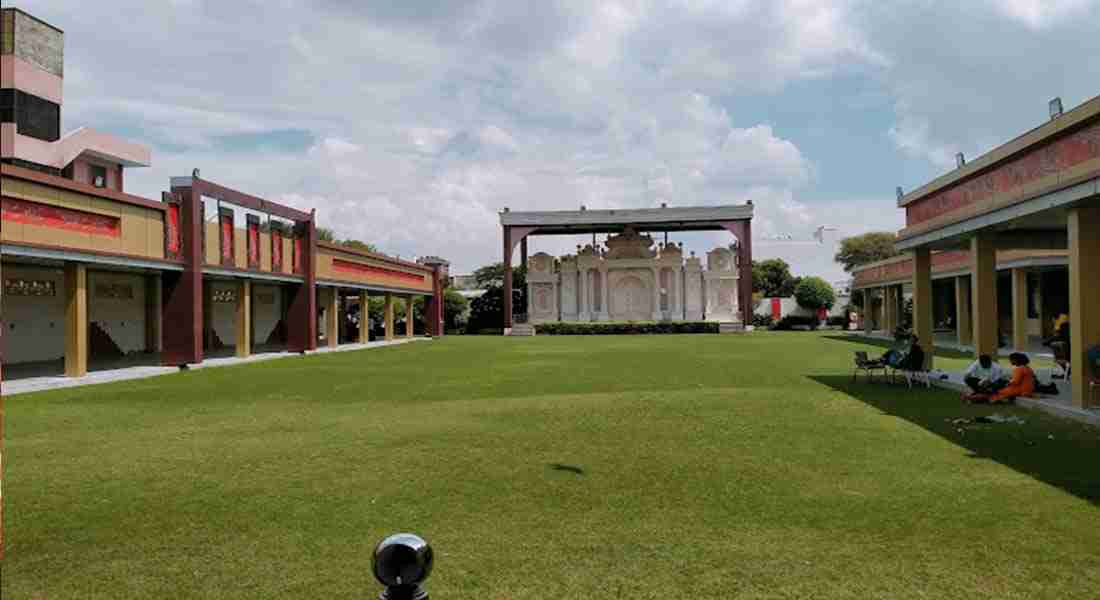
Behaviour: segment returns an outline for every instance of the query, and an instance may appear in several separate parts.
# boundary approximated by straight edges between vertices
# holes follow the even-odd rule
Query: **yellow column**
[[[1027,309],[1027,270],[1020,268],[1011,270],[1012,295],[1013,349],[1025,353],[1027,346],[1027,333],[1026,329]]]
[[[65,375],[69,377],[80,377],[87,374],[88,358],[88,334],[87,273],[86,266],[79,263],[65,263],[66,319],[65,342]]]
[[[359,321],[359,335],[358,342],[362,344],[368,343],[369,339],[369,313],[368,302],[369,298],[367,290],[361,290],[359,297],[360,306]]]
[[[892,336],[894,331],[898,325],[897,291],[896,286],[891,285],[885,288],[884,299],[885,313],[884,311],[885,321],[885,328],[887,336]]]
[[[931,271],[931,250],[926,247],[920,247],[914,250],[913,293],[913,333],[919,338],[919,342],[925,350],[925,368],[931,369],[933,363],[934,346],[933,331],[933,322],[934,316],[932,303],[933,301]]]
[[[997,357],[999,343],[998,336],[996,255],[992,237],[987,234],[979,234],[971,239],[971,292],[973,331],[973,343],[975,356],[986,354]]]
[[[236,317],[236,356],[241,358],[248,357],[251,352],[251,329],[252,325],[251,310],[251,284],[249,280],[245,279],[239,282],[238,297]]]
[[[971,304],[971,294],[970,283],[965,276],[960,276],[955,278],[956,305],[957,310],[956,321],[958,341],[959,345],[968,346],[972,343]]]
[[[1097,275],[1100,262],[1100,207],[1091,206],[1071,209],[1068,218],[1069,280],[1071,379],[1070,383],[1074,404],[1079,407],[1086,408],[1100,404],[1094,397],[1090,397],[1089,376],[1093,367],[1087,363],[1087,350],[1100,343],[1100,287],[1100,279]]]
[[[873,311],[873,296],[869,288],[862,289],[863,299],[863,323],[865,335],[870,335],[872,331]]]
[[[339,346],[339,292],[338,288],[329,288],[330,294],[326,311],[326,336],[328,346],[333,348]]]
[[[385,295],[384,312],[385,334],[385,341],[391,341],[394,339],[394,309],[393,296],[387,292]]]
[[[415,330],[414,323],[414,296],[410,295],[406,297],[406,329],[405,333],[407,338],[413,338]]]

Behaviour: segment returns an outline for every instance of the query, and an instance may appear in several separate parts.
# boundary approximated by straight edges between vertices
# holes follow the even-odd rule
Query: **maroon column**
[[[297,223],[298,235],[302,236],[303,246],[301,259],[304,282],[296,286],[290,293],[290,304],[287,314],[287,349],[293,352],[303,352],[317,349],[316,266],[315,261],[317,241],[314,209],[308,221]]]
[[[741,221],[740,250],[739,299],[742,312],[743,324],[746,328],[752,324],[753,306],[752,248],[751,231],[751,220]]]
[[[752,275],[752,253],[751,230],[751,220],[746,219],[737,221],[725,222],[721,225],[737,237],[739,245],[739,304],[741,309],[743,325],[747,327],[751,325],[751,319],[753,312],[752,290],[753,286]]]
[[[513,327],[512,316],[512,254],[513,250],[512,235],[512,229],[508,226],[503,226],[503,326],[506,332]]]
[[[445,335],[444,292],[444,288],[442,280],[442,272],[441,265],[433,265],[433,294],[430,300],[431,311],[426,311],[426,315],[430,315],[433,327],[431,331],[433,336],[441,336]]]
[[[184,269],[182,273],[168,271],[164,272],[163,295],[163,341],[162,364],[173,366],[202,363],[203,357],[203,251],[203,210],[200,191],[193,187],[172,188],[174,199],[180,202],[180,247]]]

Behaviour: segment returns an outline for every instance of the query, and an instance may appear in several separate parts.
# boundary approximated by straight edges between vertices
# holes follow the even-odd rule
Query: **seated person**
[[[1035,390],[1036,379],[1033,370],[1028,366],[1030,361],[1026,355],[1021,353],[1012,353],[1009,358],[1010,362],[1014,367],[1012,378],[1008,384],[993,395],[981,394],[973,394],[967,399],[972,402],[1007,403],[1017,397],[1032,394]]]
[[[911,346],[898,366],[899,369],[905,371],[924,371],[925,354],[923,349],[919,344],[919,338],[915,335],[911,337]]]
[[[971,364],[964,373],[964,381],[973,392],[981,394],[991,394],[995,393],[1007,385],[1009,378],[1007,372],[989,355],[981,355],[978,360]]]

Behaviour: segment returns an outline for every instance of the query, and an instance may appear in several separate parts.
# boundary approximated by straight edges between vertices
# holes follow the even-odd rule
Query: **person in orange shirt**
[[[1012,353],[1009,357],[1010,362],[1014,367],[1013,374],[1009,384],[993,395],[974,394],[969,397],[970,402],[977,403],[1008,403],[1018,396],[1025,396],[1034,392],[1036,383],[1035,374],[1029,366],[1029,359],[1024,353]]]

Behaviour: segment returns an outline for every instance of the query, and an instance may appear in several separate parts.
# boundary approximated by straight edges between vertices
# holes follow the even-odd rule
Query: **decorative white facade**
[[[706,269],[694,254],[685,260],[682,246],[674,243],[655,245],[652,238],[627,228],[623,233],[609,238],[605,247],[578,246],[577,256],[567,256],[557,260],[547,253],[536,253],[529,258],[527,267],[528,303],[527,312],[530,323],[561,321],[709,321],[741,324],[738,308],[738,255],[730,248],[718,248],[708,253]]]

